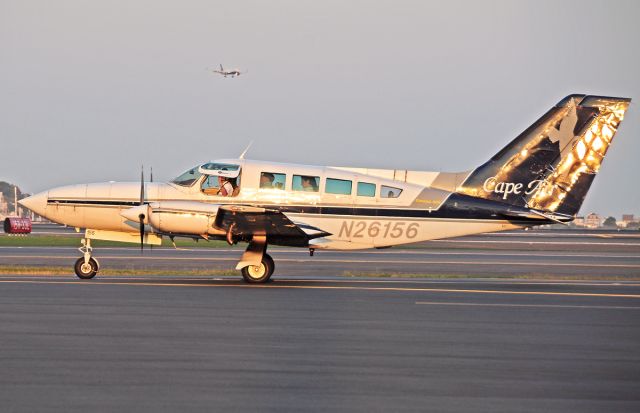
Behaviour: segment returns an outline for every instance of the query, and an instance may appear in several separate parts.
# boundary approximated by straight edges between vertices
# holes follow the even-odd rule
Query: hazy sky
[[[0,0],[0,179],[19,184],[24,191],[35,192],[66,184],[115,180],[138,180],[140,164],[153,165],[156,181],[169,179],[196,163],[212,159],[237,156],[251,140],[255,141],[248,158],[326,165],[343,165],[453,171],[468,170],[483,163],[568,93],[585,93],[630,97],[634,99],[581,212],[640,213],[640,120],[637,104],[640,98],[640,1],[414,1],[157,1],[57,1]],[[237,79],[222,78],[205,70],[220,63],[250,71]]]

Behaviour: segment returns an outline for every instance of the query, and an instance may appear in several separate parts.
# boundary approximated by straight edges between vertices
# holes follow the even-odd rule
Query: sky
[[[640,100],[640,2],[630,1],[300,1],[67,1],[0,0],[0,179],[15,183],[28,193],[68,184],[107,181],[137,181],[141,164],[153,167],[155,181],[168,180],[192,166],[211,159],[237,157],[252,140],[248,158],[308,164],[441,171],[465,171],[481,165],[568,93],[579,93],[631,97],[633,101],[581,211],[605,214],[640,213],[640,192],[636,186],[640,172],[640,114],[637,104]],[[233,80],[209,72],[220,64],[249,72]]]

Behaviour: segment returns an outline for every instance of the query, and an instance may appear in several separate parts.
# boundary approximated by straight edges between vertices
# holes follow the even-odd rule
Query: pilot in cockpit
[[[204,179],[201,188],[202,192],[207,195],[228,196],[233,196],[237,195],[237,189],[235,183],[235,179],[230,179],[225,177],[219,176],[209,176]]]
[[[227,177],[218,176],[218,180],[219,188],[217,194],[217,195],[224,196],[233,196],[234,192],[234,186],[229,179],[225,178]]]

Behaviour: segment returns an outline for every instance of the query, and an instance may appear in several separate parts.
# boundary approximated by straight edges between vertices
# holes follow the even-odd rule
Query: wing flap
[[[246,206],[220,206],[214,222],[214,227],[225,232],[231,232],[238,239],[249,240],[255,235],[265,235],[269,243],[291,246],[307,246],[310,239],[327,236],[331,234],[318,228],[299,222],[294,223],[284,214],[277,210]]]

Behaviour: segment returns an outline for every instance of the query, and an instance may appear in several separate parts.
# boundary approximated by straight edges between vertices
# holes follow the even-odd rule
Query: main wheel
[[[264,283],[268,282],[274,270],[274,262],[270,255],[264,254],[261,264],[256,266],[252,265],[247,266],[241,269],[242,276],[247,283]]]
[[[88,263],[85,263],[84,257],[80,257],[76,262],[74,267],[75,273],[79,278],[84,279],[90,279],[94,277],[98,271],[98,264],[96,260],[92,258],[89,259]]]

